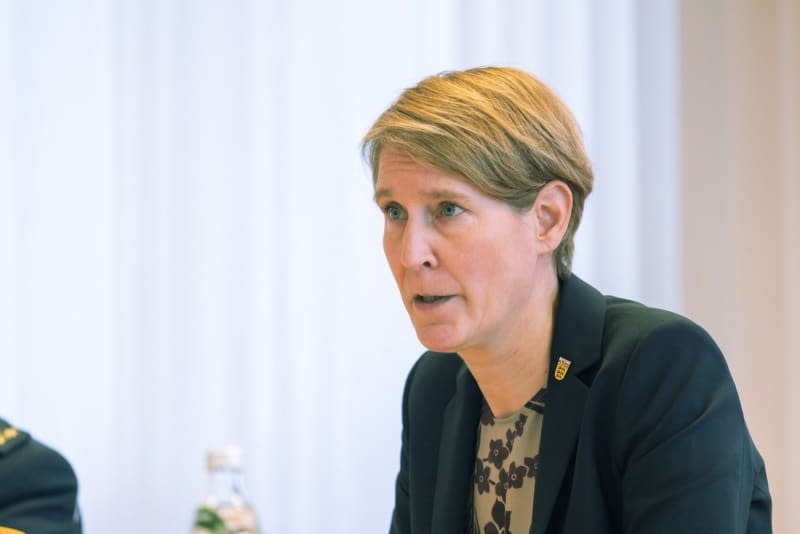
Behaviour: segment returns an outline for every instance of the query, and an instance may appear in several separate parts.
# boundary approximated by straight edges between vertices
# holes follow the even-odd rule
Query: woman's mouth
[[[413,298],[416,304],[428,305],[440,303],[450,299],[454,295],[417,295]]]

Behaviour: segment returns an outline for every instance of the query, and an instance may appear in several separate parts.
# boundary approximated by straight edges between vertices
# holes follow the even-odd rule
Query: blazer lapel
[[[437,534],[464,534],[471,512],[469,505],[471,503],[472,477],[475,459],[477,432],[482,402],[482,397],[477,384],[464,364],[457,375],[456,393],[445,409],[442,434],[440,445],[436,487],[433,506],[432,531]]]
[[[544,534],[552,515],[555,504],[568,468],[574,454],[583,411],[588,390],[575,376],[566,378],[557,385],[548,386],[539,455],[539,472],[537,476],[534,503],[534,513],[531,534]]]
[[[534,500],[534,513],[531,534],[546,534],[564,481],[574,456],[584,408],[593,375],[589,372],[600,357],[605,310],[605,298],[593,288],[573,275],[561,283],[558,307],[551,346],[551,357],[540,449],[540,456]],[[565,375],[556,376],[559,360],[569,363]]]

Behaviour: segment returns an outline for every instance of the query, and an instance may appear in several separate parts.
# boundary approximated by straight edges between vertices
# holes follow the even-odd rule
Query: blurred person
[[[0,417],[0,534],[23,532],[27,534],[78,534],[82,532],[81,521],[77,503],[77,479],[71,466],[59,453],[32,438],[28,433],[12,426]]]
[[[489,67],[435,75],[406,90],[376,121],[362,142],[372,172],[375,200],[385,217],[382,247],[420,342],[428,349],[410,370],[403,393],[401,450],[391,533],[656,533],[771,533],[771,504],[764,464],[749,435],[733,380],[719,348],[702,328],[679,315],[601,293],[570,272],[574,237],[594,178],[575,122],[565,105],[543,83],[518,69]]]

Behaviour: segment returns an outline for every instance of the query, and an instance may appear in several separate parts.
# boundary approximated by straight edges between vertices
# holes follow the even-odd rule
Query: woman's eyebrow
[[[467,198],[467,195],[453,190],[447,189],[439,189],[438,190],[426,191],[422,195],[433,199],[454,199],[454,200]]]
[[[382,198],[387,197],[391,197],[392,193],[391,189],[387,188],[377,188],[374,194],[374,201],[377,202]]]
[[[467,199],[467,195],[451,189],[435,189],[437,190],[425,191],[421,193],[422,196],[436,200],[446,199],[459,200]],[[383,198],[393,196],[393,191],[389,188],[377,188],[374,194],[374,200],[376,203]]]

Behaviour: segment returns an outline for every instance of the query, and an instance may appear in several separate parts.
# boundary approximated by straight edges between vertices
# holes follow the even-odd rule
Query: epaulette
[[[2,419],[0,419],[0,457],[5,456],[14,450],[26,443],[30,438],[29,434],[12,426]]]

